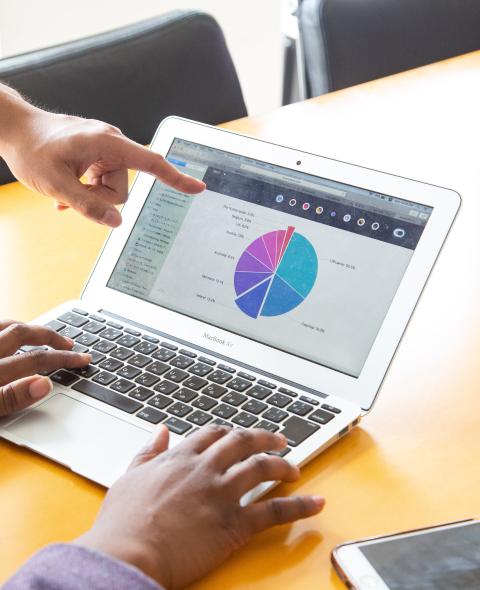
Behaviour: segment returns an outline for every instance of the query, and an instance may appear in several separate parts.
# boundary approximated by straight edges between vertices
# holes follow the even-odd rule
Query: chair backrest
[[[302,0],[299,12],[299,21],[305,56],[305,62],[311,97],[389,75],[475,50],[480,48],[480,0]]]
[[[143,144],[149,143],[159,122],[166,116],[173,115],[183,116],[206,123],[215,124],[242,117],[247,113],[238,78],[221,29],[212,16],[196,11],[175,11],[170,13],[115,30],[76,41],[0,60],[0,80],[9,84],[37,104],[49,110],[103,120],[118,127],[129,137]],[[3,161],[0,170],[0,185],[14,179]]]

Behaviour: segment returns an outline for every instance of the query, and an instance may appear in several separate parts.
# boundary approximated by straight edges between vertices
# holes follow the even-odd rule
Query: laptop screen
[[[108,287],[213,325],[354,377],[358,377],[432,211],[429,207],[175,138],[167,159],[179,169],[206,182],[207,190],[199,196],[187,196],[155,181],[109,280]]]

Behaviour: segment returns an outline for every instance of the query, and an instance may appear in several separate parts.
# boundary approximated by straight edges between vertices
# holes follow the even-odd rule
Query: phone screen
[[[480,586],[480,522],[474,522],[467,525],[435,530],[426,533],[403,536],[359,546],[357,547],[376,570],[390,590],[478,590]]]

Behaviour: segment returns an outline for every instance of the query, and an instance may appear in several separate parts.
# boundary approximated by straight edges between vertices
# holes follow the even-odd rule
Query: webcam
[[[301,165],[301,161],[299,159],[296,163],[298,166]]]

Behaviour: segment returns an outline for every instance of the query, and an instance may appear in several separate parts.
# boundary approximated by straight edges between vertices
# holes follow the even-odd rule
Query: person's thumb
[[[22,410],[35,403],[50,393],[53,389],[53,385],[49,378],[33,375],[10,383],[0,388],[0,417],[6,416],[15,412]]]
[[[144,448],[140,450],[131,463],[128,470],[135,468],[151,460],[168,449],[169,441],[169,432],[167,426],[161,425],[155,432],[151,440]]]

